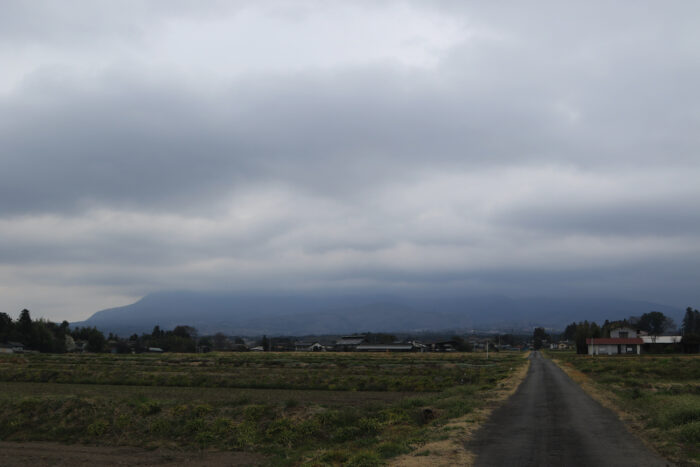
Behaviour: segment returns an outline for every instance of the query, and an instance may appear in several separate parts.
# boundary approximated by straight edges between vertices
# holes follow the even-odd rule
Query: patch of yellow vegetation
[[[529,358],[526,364],[521,366],[508,377],[499,383],[498,387],[484,394],[485,401],[484,405],[465,415],[435,429],[445,433],[448,438],[423,444],[412,452],[398,457],[392,460],[389,465],[399,467],[419,467],[424,466],[447,467],[456,465],[467,466],[473,466],[475,459],[475,455],[466,449],[465,445],[471,438],[478,428],[488,419],[492,412],[514,393],[524,379],[529,369],[530,363]],[[522,357],[527,359],[529,352]]]

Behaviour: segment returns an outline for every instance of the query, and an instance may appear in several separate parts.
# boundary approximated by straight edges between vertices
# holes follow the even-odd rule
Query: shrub
[[[138,410],[141,415],[146,416],[157,414],[161,411],[161,406],[158,402],[154,401],[146,401],[140,405],[139,410]]]
[[[378,466],[384,464],[383,460],[377,453],[369,451],[362,451],[350,457],[350,458],[345,465],[349,467],[371,467]]]
[[[350,456],[349,452],[345,450],[339,449],[333,449],[323,453],[320,457],[321,462],[328,464],[345,464]]]
[[[245,407],[244,412],[244,418],[248,421],[256,422],[261,420],[265,418],[269,418],[272,413],[271,407],[265,405],[253,404]]]
[[[205,421],[201,418],[196,418],[188,421],[185,425],[185,430],[190,433],[194,434],[204,430],[205,426]]]
[[[99,437],[103,436],[107,432],[109,425],[108,421],[102,420],[98,420],[87,426],[87,432],[90,436]]]
[[[274,421],[270,424],[265,432],[265,434],[268,439],[276,444],[281,444],[290,448],[297,438],[297,433],[291,421],[286,418],[281,418]]]
[[[299,401],[295,399],[287,399],[284,403],[285,408],[288,409],[294,408],[298,406],[299,406]]]
[[[358,427],[354,426],[344,426],[346,427],[341,427],[334,431],[331,437],[333,441],[338,442],[350,441],[362,436],[362,432]]]
[[[358,427],[361,432],[366,435],[375,435],[380,431],[381,427],[381,423],[375,418],[369,418],[365,417],[358,421]]]
[[[696,421],[687,424],[681,427],[680,432],[680,437],[685,441],[696,444],[700,443],[700,421]]]
[[[696,406],[694,407],[682,407],[671,410],[664,418],[667,426],[678,425],[686,424],[700,421],[700,406]]]
[[[249,449],[253,447],[257,444],[258,436],[256,427],[254,423],[249,421],[246,421],[236,426],[234,436],[234,446],[239,449]]]
[[[151,421],[149,425],[149,432],[154,434],[161,435],[161,436],[167,434],[171,429],[171,423],[164,419],[160,418]]]
[[[376,449],[379,454],[384,458],[389,458],[397,456],[406,453],[410,451],[410,447],[403,443],[398,442],[394,441],[388,441],[379,444]]]

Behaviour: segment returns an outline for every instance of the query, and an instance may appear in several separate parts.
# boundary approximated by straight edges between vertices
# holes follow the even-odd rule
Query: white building
[[[642,339],[637,337],[631,338],[614,338],[590,338],[586,340],[589,355],[606,355],[629,354],[641,354],[641,347],[644,343]]]
[[[630,328],[618,328],[610,331],[610,338],[591,338],[586,340],[589,355],[606,355],[629,354],[641,354],[642,346],[646,344],[650,346],[657,345],[679,344],[683,336],[650,336],[648,333]],[[645,350],[650,350],[650,347],[646,347]]]
[[[643,340],[644,344],[680,344],[682,340],[682,336],[641,336],[642,340]]]

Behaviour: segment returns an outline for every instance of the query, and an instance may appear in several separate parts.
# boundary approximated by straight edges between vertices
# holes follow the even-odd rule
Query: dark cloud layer
[[[698,195],[700,99],[695,87],[700,78],[696,2],[640,3],[625,8],[594,2],[579,7],[558,2],[485,4],[396,2],[382,4],[250,3],[128,2],[116,9],[112,2],[48,2],[28,11],[24,2],[9,2],[0,21],[0,57],[8,68],[0,82],[0,272],[6,307],[19,307],[30,294],[49,317],[69,312],[71,320],[153,290],[181,288],[445,288],[524,294],[606,294],[682,305],[700,300],[692,281],[700,271]],[[62,287],[83,294],[77,306],[67,297],[50,301]]]

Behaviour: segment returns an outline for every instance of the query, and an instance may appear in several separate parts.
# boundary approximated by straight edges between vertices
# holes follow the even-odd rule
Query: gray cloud
[[[30,14],[23,3],[9,3],[0,22],[0,56],[9,71],[0,83],[0,277],[6,280],[4,307],[18,307],[31,290],[48,317],[83,317],[105,296],[105,307],[153,290],[181,288],[441,288],[521,294],[607,294],[682,304],[700,299],[690,280],[700,272],[698,196],[700,100],[695,88],[700,76],[695,23],[699,7],[693,2],[619,8],[598,2],[579,6],[543,1],[538,8],[516,4],[471,5],[455,2],[425,5],[421,2],[296,4],[133,2],[116,9],[110,2],[45,3]],[[83,293],[76,311],[67,298],[53,307],[48,297],[63,286]]]

